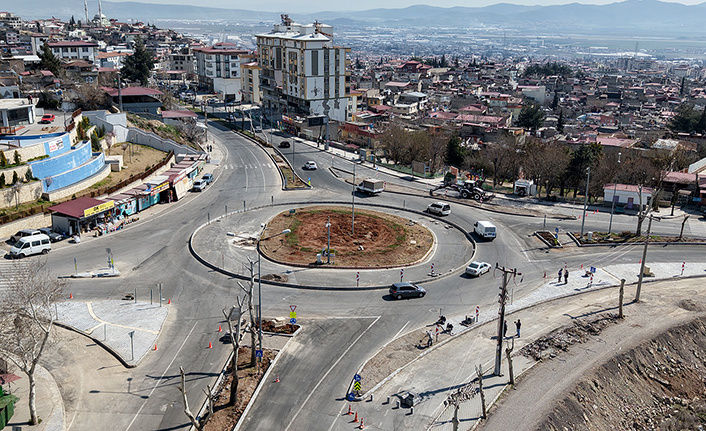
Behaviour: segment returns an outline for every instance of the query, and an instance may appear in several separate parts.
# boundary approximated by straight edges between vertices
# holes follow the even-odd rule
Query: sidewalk
[[[376,385],[379,376],[374,376],[374,367],[364,366],[361,372],[365,402],[355,403],[354,408],[366,421],[380,429],[398,429],[402,427],[415,429],[452,430],[453,410],[443,405],[449,395],[475,378],[475,366],[482,365],[484,372],[484,388],[488,408],[504,391],[508,382],[504,350],[507,343],[503,345],[502,377],[492,376],[496,348],[497,322],[497,309],[487,309],[480,313],[480,322],[469,328],[459,325],[465,316],[454,316],[449,319],[458,332],[430,349],[418,350],[414,359],[405,358],[392,373]],[[639,264],[629,264],[598,268],[592,286],[588,286],[588,278],[579,275],[579,271],[575,269],[567,284],[552,279],[528,295],[506,306],[506,319],[509,325],[506,341],[514,339],[513,365],[515,377],[530,369],[535,362],[518,354],[522,347],[556,328],[570,324],[575,317],[617,308],[618,288],[602,289],[600,287],[617,286],[621,277],[626,279],[625,295],[626,313],[635,313],[632,308],[643,308],[642,304],[632,303],[635,293]],[[696,278],[705,276],[706,263],[690,263],[681,277],[681,263],[654,263],[649,266],[655,277],[645,277],[642,288],[642,299],[654,297],[672,285],[669,281],[682,280],[679,285],[689,286],[688,296],[693,297],[693,289],[703,289],[703,281]],[[476,396],[461,406],[459,416],[463,429],[469,429],[479,420],[481,413],[480,397]],[[397,408],[397,401],[411,391],[419,395],[413,414],[409,408]],[[400,355],[391,349],[392,342],[375,356],[392,360]],[[518,317],[522,320],[522,338],[514,338],[515,330],[513,323]],[[417,341],[422,338],[427,327],[411,331]],[[372,393],[375,401],[369,402]],[[385,403],[390,396],[390,404]]]
[[[14,415],[4,428],[9,430],[16,426],[35,431],[64,431],[66,427],[64,416],[64,404],[57,383],[48,371],[39,364],[35,370],[36,384],[36,396],[35,401],[38,417],[41,421],[38,425],[30,427],[28,423],[30,416],[28,403],[29,391],[29,381],[27,375],[15,369],[15,374],[22,378],[8,385],[4,385],[3,389],[20,398],[15,405]]]

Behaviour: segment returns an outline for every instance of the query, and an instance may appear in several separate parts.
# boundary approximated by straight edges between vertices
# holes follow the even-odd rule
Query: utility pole
[[[122,112],[123,112],[123,106],[121,90],[122,85],[121,84],[121,74],[118,70],[117,74],[118,78],[118,87],[119,107],[119,111]]]
[[[356,184],[355,165],[355,161],[353,164],[353,171],[354,177],[353,182],[352,203],[352,235],[354,235],[354,224],[355,212],[354,214],[355,208],[355,202]]]
[[[588,200],[588,196],[590,177],[590,167],[588,167],[587,170],[587,178],[585,195],[585,199],[583,211],[581,230],[581,238],[583,238],[584,232],[585,219],[587,207]]]
[[[518,274],[516,269],[506,269],[505,267],[501,267],[496,263],[495,269],[503,272],[503,283],[500,288],[499,301],[498,301],[500,305],[499,310],[498,331],[497,336],[496,355],[495,362],[494,375],[499,376],[501,375],[501,371],[502,351],[504,334],[505,312],[505,307],[508,297],[508,287],[507,289],[508,275],[511,274],[513,278]]]
[[[634,302],[639,302],[640,300],[641,287],[645,269],[645,263],[650,234],[652,221],[654,217],[650,213],[646,237],[645,240],[639,276],[636,293],[635,297]],[[661,219],[657,218],[658,222]]]

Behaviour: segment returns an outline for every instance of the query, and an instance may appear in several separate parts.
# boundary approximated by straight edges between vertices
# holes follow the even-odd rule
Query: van
[[[492,241],[496,238],[496,232],[497,230],[495,225],[488,221],[479,221],[474,224],[474,230],[477,235],[484,239]]]
[[[427,212],[433,214],[444,216],[448,215],[452,212],[450,206],[448,203],[440,202],[434,202],[436,203],[429,204],[427,208]]]
[[[10,252],[11,258],[20,257],[20,258],[36,254],[47,254],[51,249],[51,244],[49,236],[42,234],[20,238],[15,245],[11,248]]]

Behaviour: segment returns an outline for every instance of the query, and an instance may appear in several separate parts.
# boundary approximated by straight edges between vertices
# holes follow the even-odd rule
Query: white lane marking
[[[198,322],[195,322],[192,328],[187,335],[175,355],[158,380],[137,412],[130,423],[129,423],[125,431],[128,431],[139,415],[147,402],[152,395],[156,388],[164,377],[169,369],[172,365],[176,359],[183,347],[195,328]]]
[[[301,405],[288,425],[285,429],[285,431],[288,431],[291,426],[298,416],[313,394],[318,388],[327,376],[340,361],[357,342],[375,323],[379,320],[381,316],[378,316],[348,347],[343,353],[327,371],[324,375],[319,381]],[[337,419],[341,414],[339,411],[334,421],[329,429],[329,431],[332,429]],[[341,412],[345,406],[345,402],[341,408]]]
[[[392,339],[395,340],[406,327],[410,322],[409,320],[395,335]]]

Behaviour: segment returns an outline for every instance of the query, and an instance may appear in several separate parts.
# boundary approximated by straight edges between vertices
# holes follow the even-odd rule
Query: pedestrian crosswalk
[[[235,164],[224,164],[220,166],[225,170],[229,170],[254,169],[260,169],[265,168],[270,166],[271,165],[265,163],[262,163],[258,164],[245,164],[241,165]]]
[[[4,259],[0,259],[0,298],[11,287],[12,280],[16,275],[22,271],[27,270],[27,263],[25,262]]]

